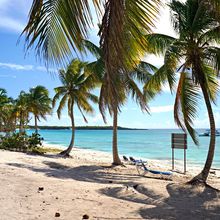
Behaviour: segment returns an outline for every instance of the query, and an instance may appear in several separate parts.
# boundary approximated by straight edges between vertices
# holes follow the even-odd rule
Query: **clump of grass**
[[[58,153],[62,152],[62,150],[57,148],[50,148],[46,147],[45,149],[45,147],[43,148],[46,152],[47,153]]]
[[[57,153],[57,154],[61,152],[62,150],[55,148],[41,147],[37,147],[33,149],[32,148],[32,153],[39,154],[41,155],[47,153]]]

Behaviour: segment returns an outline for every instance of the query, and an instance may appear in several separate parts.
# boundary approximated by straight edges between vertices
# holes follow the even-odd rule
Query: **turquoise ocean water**
[[[118,131],[118,146],[120,155],[132,156],[137,158],[171,160],[171,133],[178,133],[178,130],[164,129],[150,129],[148,130],[122,130]],[[77,130],[76,133],[75,145],[79,148],[95,150],[107,152],[111,152],[112,130]],[[209,143],[209,137],[199,137],[200,146],[195,146],[192,141],[188,135],[188,139],[187,160],[188,164],[198,165],[199,166],[204,164],[207,154]],[[70,140],[71,134],[71,130],[40,130],[40,134],[43,136],[45,141],[50,144],[68,146]],[[220,136],[217,137],[215,157],[214,160],[213,167],[220,168]],[[183,156],[183,150],[175,150],[175,156],[177,160],[182,160]],[[196,132],[201,133],[205,131],[205,130],[201,129]],[[28,132],[29,133],[33,132],[30,129]]]

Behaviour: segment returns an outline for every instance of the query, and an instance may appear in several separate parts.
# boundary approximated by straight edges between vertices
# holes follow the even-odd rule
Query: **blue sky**
[[[21,90],[27,91],[32,87],[39,85],[43,85],[49,89],[51,97],[54,95],[53,88],[61,84],[55,74],[51,74],[47,72],[43,64],[36,59],[33,51],[30,51],[25,57],[24,50],[24,46],[23,39],[17,46],[17,41],[22,30],[27,20],[28,13],[31,5],[32,0],[0,0],[0,82],[0,87],[7,89],[9,95],[15,98],[17,97]],[[143,114],[135,103],[130,98],[127,104],[121,109],[122,111],[119,116],[119,126],[142,128],[172,128],[176,127],[173,118],[173,109],[174,97],[170,95],[169,89],[165,86],[163,94],[157,96],[155,100],[149,103],[151,110],[151,115]],[[157,23],[156,32],[174,35],[169,23],[169,12],[166,8],[161,11],[161,21]],[[66,110],[64,110],[61,120],[58,120],[55,109],[53,115],[47,117],[47,121],[41,121],[40,125],[70,125],[69,119]],[[208,127],[208,117],[202,100],[198,119],[195,122],[195,127],[200,128]],[[95,107],[96,111],[93,115],[88,115],[88,125],[104,125],[100,114],[97,107]],[[163,59],[160,57],[150,56],[146,56],[146,60],[158,66],[162,65]],[[86,125],[83,120],[79,112],[76,109],[76,124],[80,126]],[[220,121],[219,105],[214,107],[217,128],[220,122]],[[91,31],[91,35],[90,37],[93,42],[98,42],[96,35],[97,28],[95,28]],[[112,119],[108,116],[108,125],[112,125]],[[89,57],[84,59],[89,60],[92,58]]]

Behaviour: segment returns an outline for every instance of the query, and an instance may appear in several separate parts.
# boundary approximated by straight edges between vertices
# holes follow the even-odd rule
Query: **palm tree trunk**
[[[115,108],[113,114],[113,140],[112,144],[113,156],[113,165],[121,165],[122,163],[120,159],[118,154],[117,139],[117,126],[118,128],[117,121],[117,117],[118,115],[117,108]]]
[[[205,86],[203,83],[200,83],[206,105],[208,113],[210,126],[211,133],[210,138],[209,149],[207,157],[206,162],[203,169],[200,174],[195,177],[191,180],[188,182],[192,184],[202,183],[206,183],[212,164],[214,156],[215,148],[215,143],[216,139],[215,132],[215,122],[211,104],[210,99]]]
[[[38,130],[37,121],[37,116],[36,115],[34,116],[35,120],[35,133],[38,134]]]
[[[74,116],[73,103],[71,104],[70,115],[69,115],[71,119],[71,124],[72,134],[70,143],[67,149],[61,152],[60,155],[67,157],[71,156],[70,155],[70,151],[71,152],[74,145],[75,133],[75,127]]]
[[[19,131],[20,135],[23,134],[24,134],[24,124],[23,113],[21,110],[20,115],[20,120]]]

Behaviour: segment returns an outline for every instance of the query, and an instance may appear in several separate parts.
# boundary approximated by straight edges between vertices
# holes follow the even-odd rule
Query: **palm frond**
[[[214,103],[216,104],[217,98],[217,96],[219,92],[219,83],[216,77],[216,73],[215,68],[214,70],[211,66],[205,65],[203,65],[203,70],[205,74],[206,80],[206,88],[208,92],[210,100]]]
[[[196,118],[197,114],[197,109],[199,97],[199,90],[198,86],[195,85],[193,81],[186,72],[182,72],[180,76],[179,83],[177,89],[176,97],[175,101],[174,110],[174,118],[177,125],[182,128],[185,132],[188,131],[192,138],[195,144],[197,145],[199,144],[198,140],[196,136],[196,133],[192,126],[193,126],[193,120]]]
[[[206,31],[204,32],[206,33],[201,34],[201,35],[198,40],[202,44],[205,46],[208,44],[219,44],[220,42],[220,26],[215,26],[215,27],[210,29]]]
[[[110,104],[109,103],[108,96],[109,98],[106,86],[106,82],[104,79],[100,90],[99,101],[99,110],[102,116],[104,123],[107,123],[106,116],[106,110],[108,109],[111,116],[112,112],[112,109]]]
[[[176,74],[178,62],[178,57],[174,56],[176,55],[174,54],[167,50],[165,58],[165,62],[163,66],[162,67],[158,69],[158,71],[154,73],[144,86],[144,89],[145,93],[150,91],[154,93],[161,92],[162,88],[163,84],[164,86],[166,82],[168,82],[170,87],[171,92],[174,90],[176,81]]]
[[[128,82],[128,93],[131,93],[132,98],[136,100],[136,102],[140,107],[143,112],[145,111],[149,113],[149,108],[147,104],[147,101],[150,101],[145,99],[147,98],[146,97],[139,88],[137,84],[132,80],[130,79]]]
[[[88,0],[81,1],[71,0],[62,1],[58,0],[33,0],[33,1],[28,22],[22,33],[25,35],[26,44],[27,50],[35,45],[36,52],[39,56],[44,58],[46,61],[50,61],[53,63],[62,63],[65,61],[69,61],[68,58],[72,56],[72,51],[82,50],[81,43],[83,39],[87,38],[88,34],[88,30],[92,23],[92,17]],[[93,0],[94,5],[99,12],[100,9],[99,0]]]
[[[102,52],[100,48],[90,41],[86,40],[83,40],[83,44],[88,51],[98,59],[100,59],[102,55]]]
[[[185,3],[181,2],[177,0],[172,0],[170,4],[167,5],[170,7],[171,19],[172,25],[176,33],[181,33],[181,36],[184,32],[184,28],[186,25],[186,16]]]
[[[61,118],[61,113],[64,108],[66,103],[68,99],[68,94],[65,94],[62,98],[60,102],[57,110],[57,114],[59,119]]]
[[[89,72],[87,73],[92,74],[92,76],[96,81],[100,81],[101,82],[103,80],[105,72],[104,62],[100,59],[99,60],[92,62],[87,65],[85,69],[85,72]]]
[[[87,93],[86,96],[88,99],[92,101],[92,102],[97,104],[99,102],[99,98],[95,95],[90,93]]]
[[[165,54],[166,50],[174,43],[176,39],[173,37],[162,34],[152,33],[154,34],[150,34],[146,35],[146,39],[148,43],[148,51],[154,54],[161,55],[161,54]]]
[[[143,83],[147,83],[152,76],[152,74],[158,70],[158,68],[149,63],[142,61],[141,61],[135,69],[129,73],[129,75],[133,80],[137,80],[139,82]]]
[[[159,1],[152,2],[151,0],[143,1],[145,0],[130,0],[126,1],[122,0],[114,1],[115,0],[110,0],[106,2],[105,9],[105,13],[103,17],[102,23],[99,34],[101,39],[100,38],[100,43],[103,54],[103,58],[105,65],[107,77],[106,76],[107,83],[106,88],[108,91],[108,95],[114,98],[110,104],[112,105],[112,110],[117,103],[119,103],[119,95],[115,86],[114,87],[114,82],[117,81],[117,77],[118,71],[125,72],[132,69],[137,63],[137,57],[143,56],[146,49],[147,44],[145,39],[143,33],[149,33],[158,12],[158,7]],[[134,51],[130,53],[128,50]]]
[[[77,104],[78,108],[85,122],[88,123],[87,119],[84,114],[83,111],[78,103]]]
[[[78,98],[76,100],[77,106],[81,108],[81,110],[82,110],[87,113],[93,113],[94,111],[93,107],[92,107],[88,101],[86,96],[83,94],[79,95],[81,94],[78,94]]]

